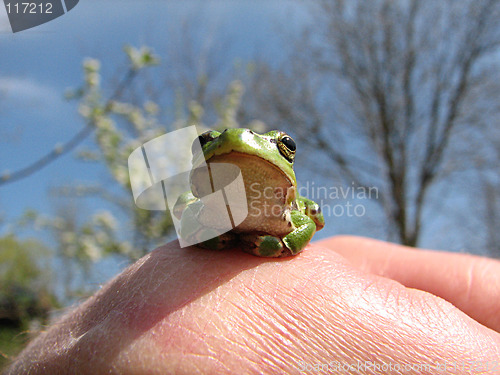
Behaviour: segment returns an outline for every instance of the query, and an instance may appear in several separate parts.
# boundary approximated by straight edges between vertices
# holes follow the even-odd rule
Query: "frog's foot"
[[[324,218],[319,205],[315,202],[309,199],[302,197],[298,197],[297,202],[301,212],[310,218],[315,222],[316,226],[316,231],[320,230],[324,227],[325,223]]]
[[[291,214],[291,223],[294,229],[281,239],[272,235],[260,234],[241,234],[240,239],[243,244],[243,250],[262,257],[285,257],[298,254],[305,248],[315,233],[316,229],[316,224],[311,218],[299,211],[293,211]]]
[[[260,257],[284,257],[292,255],[289,249],[288,249],[280,238],[271,235],[247,234],[240,234],[240,240],[242,244],[242,248],[244,251]]]
[[[292,211],[290,216],[293,229],[290,233],[283,237],[283,242],[292,255],[295,255],[301,252],[307,245],[314,235],[317,229],[317,225],[313,219],[300,211]]]
[[[230,233],[227,233],[220,235],[204,241],[195,244],[200,247],[212,250],[219,250],[234,247],[237,243],[237,238],[234,234]],[[206,239],[206,236],[202,237]]]

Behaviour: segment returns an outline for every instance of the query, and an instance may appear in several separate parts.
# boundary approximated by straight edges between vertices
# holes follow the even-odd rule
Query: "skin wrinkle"
[[[272,310],[273,314],[272,316],[276,318],[271,319],[268,324],[273,331],[277,333],[279,337],[287,341],[280,342],[281,348],[279,348],[278,353],[283,354],[288,354],[293,357],[294,353],[290,348],[295,344],[293,340],[293,331],[287,328],[289,322],[293,327],[295,324],[295,322],[285,318],[282,311],[276,306],[260,296],[258,292],[253,292],[254,294],[254,298],[259,302],[265,304]],[[274,340],[271,331],[268,335],[271,340]],[[280,323],[277,318],[281,318],[284,323]]]
[[[314,348],[316,349],[317,359],[319,361],[323,358],[333,358],[342,360],[357,359],[357,354],[350,345],[358,341],[357,337],[352,335],[349,330],[343,327],[329,325],[325,327],[325,322],[316,318],[311,318],[310,323],[311,330],[314,334],[315,343]]]
[[[271,350],[265,350],[267,346],[272,345],[273,337],[270,332],[269,328],[272,328],[270,322],[266,321],[265,316],[260,316],[254,312],[248,311],[242,307],[234,303],[230,302],[236,308],[245,315],[247,316],[249,323],[250,321],[249,329],[244,328],[248,334],[255,336],[254,343],[259,343],[265,347],[260,350],[256,350],[255,353],[260,357],[267,356],[267,353],[272,352],[272,347],[270,348]],[[256,349],[260,345],[255,345]]]
[[[219,318],[221,313],[224,314],[223,307],[223,303],[228,300],[228,296],[232,293],[232,288],[227,288],[225,293],[221,291],[221,288],[217,288],[211,295],[207,296],[208,301],[201,304],[202,308],[202,312],[198,316],[211,316],[208,314],[214,314],[216,319],[217,317],[219,322],[220,320]],[[203,328],[199,325],[198,321],[195,321],[196,326],[200,328],[199,333],[200,337],[208,339],[203,342],[209,342],[210,336],[206,333],[210,326],[214,326],[218,331],[219,336],[223,336],[222,332],[214,324],[214,319],[205,319],[203,323]],[[224,328],[228,329],[228,333],[232,331],[234,327],[230,328],[227,324],[224,324]],[[215,309],[210,307],[215,304]]]
[[[225,364],[225,359],[229,357],[233,357],[238,354],[235,351],[226,349],[225,345],[224,347],[225,355],[223,358],[220,354],[220,350],[212,350],[213,355],[215,356],[219,355],[220,357],[218,363],[220,363],[221,364],[223,368],[227,370],[227,374],[231,372],[231,367]],[[250,356],[246,356],[246,360],[250,362],[252,367],[258,367],[258,362],[254,361]],[[230,342],[235,346],[239,346],[241,350],[242,349],[240,344],[233,340],[233,341]],[[227,341],[229,340],[225,340],[223,341]]]
[[[224,341],[228,341],[235,346],[239,346],[238,347],[243,353],[249,348],[253,348],[250,346],[248,346],[248,342],[244,341],[246,342],[241,343],[236,340],[231,340],[231,337],[229,337],[217,336],[216,339]],[[257,367],[260,363],[252,358],[254,357],[246,355],[246,359],[252,363]],[[231,351],[231,355],[238,355],[236,350],[235,352]],[[254,351],[254,355],[255,353],[258,359],[259,358],[258,353]],[[226,348],[226,345],[222,344],[221,347]]]
[[[383,303],[383,305],[388,313],[393,316],[397,321],[401,320],[401,310],[404,309],[404,304],[402,294],[404,289],[399,283],[396,285],[386,285],[386,297]]]
[[[245,345],[242,346],[244,359],[245,358],[255,364],[257,369],[262,368],[264,362],[272,363],[273,367],[277,367],[279,363],[277,355],[282,354],[278,351],[271,351],[273,349],[261,344],[265,343],[264,342],[262,333],[258,333],[252,330],[245,328],[245,332],[254,337],[254,340],[245,340]],[[249,348],[251,353],[248,353]],[[270,362],[269,359],[273,359]]]
[[[331,315],[329,312],[329,306],[325,305],[322,306],[313,302],[301,308],[301,319],[296,316],[296,321],[303,321],[302,327],[298,326],[297,332],[297,336],[311,345],[313,345],[313,342],[305,335],[313,331],[314,345],[313,349],[319,353],[324,353],[329,356],[336,352],[344,353],[346,350],[342,343],[342,337],[346,336],[337,334],[344,331],[344,329],[340,322],[330,321],[325,321],[323,317]],[[310,306],[316,306],[315,311],[310,310]],[[329,347],[324,347],[326,343]]]
[[[290,339],[292,335],[287,335],[288,333],[286,329],[284,324],[282,324],[276,319],[271,319],[267,322],[267,326],[280,335],[281,338],[285,338],[288,343],[292,343]],[[266,304],[270,310],[271,309],[274,317],[283,319],[283,317],[280,313],[279,309],[274,306],[270,303]],[[262,298],[259,298],[260,296],[256,294],[254,297],[260,303],[266,303],[266,300]],[[286,346],[286,342],[282,342],[283,346],[287,347]],[[267,333],[267,330],[263,330],[267,334],[271,335],[271,333]]]
[[[276,281],[274,284],[274,290],[273,297],[271,298],[275,299],[277,295],[278,292],[282,289],[279,281],[280,281],[280,276],[282,269],[282,264],[278,264],[277,267],[277,271],[273,274],[275,274]]]
[[[193,360],[196,358],[200,358],[204,360],[208,358],[211,362],[215,362],[217,364],[218,368],[219,366],[227,371],[229,371],[229,367],[228,369],[224,364],[216,355],[212,354],[208,354],[196,353],[191,352],[189,353],[185,353],[186,357],[186,359],[195,361]],[[200,367],[200,369],[199,373],[203,373],[203,368]]]
[[[249,345],[247,342],[246,347],[250,347],[250,348],[258,345],[253,345],[255,344]],[[211,321],[213,321],[213,319],[208,319]],[[225,347],[225,345],[222,346]],[[245,312],[247,311],[242,311]],[[254,336],[256,335],[251,335]],[[257,357],[258,359],[258,356]]]
[[[286,296],[291,293],[285,293],[289,290],[295,291],[303,289],[308,285],[313,285],[317,284],[313,280],[313,278],[306,274],[296,278],[292,274],[292,278],[299,280],[298,285],[291,288],[286,289],[284,295]],[[253,291],[256,297],[260,302],[265,303],[273,308],[274,304],[268,303],[264,296],[262,295],[266,295],[263,292]],[[293,311],[296,310],[300,311],[304,311],[304,307],[295,305],[288,303],[288,307]],[[274,312],[278,314],[279,311],[284,309],[282,308],[274,308]],[[287,304],[286,300],[284,301],[280,300],[279,302],[282,304]],[[315,301],[312,305],[317,306],[319,304]],[[302,320],[308,322],[308,317],[302,319]],[[306,282],[301,282],[300,278],[306,280]],[[319,293],[315,295],[323,296]],[[315,263],[315,268],[317,267],[317,263]],[[315,351],[316,351],[321,348],[316,348]],[[300,297],[296,299],[300,301]],[[277,316],[280,317],[283,319],[283,316]],[[314,347],[310,348],[314,350]],[[311,274],[315,272],[313,271]],[[295,300],[291,300],[292,302]],[[324,326],[324,322],[322,325]],[[308,291],[311,292],[311,290]]]
[[[283,320],[281,326],[285,327],[289,344],[293,349],[290,353],[289,360],[297,356],[298,349],[302,350],[302,352],[311,353],[317,353],[320,348],[318,348],[314,341],[311,340],[304,336],[303,332],[308,332],[309,326],[303,322],[304,318],[307,319],[307,315],[300,317],[287,313],[285,308],[283,312],[277,316]],[[280,342],[280,346],[286,346],[286,343]]]
[[[340,337],[342,337],[344,345],[339,347],[340,351],[340,355],[337,354],[337,359],[347,362],[352,361],[365,360],[368,359],[359,354],[363,352],[359,348],[369,349],[370,352],[378,357],[379,350],[373,344],[375,340],[366,341],[366,337],[374,338],[379,336],[377,330],[367,334],[363,333],[366,325],[362,320],[371,318],[362,312],[359,315],[355,313],[351,314],[347,317],[341,315],[338,319],[339,323],[344,322],[344,326],[338,326],[336,330],[332,330],[333,337],[335,337],[335,332],[341,333]],[[321,327],[319,324],[318,329]]]
[[[147,350],[148,353],[156,351],[156,354],[152,356],[151,361],[146,365],[151,367],[151,363],[159,363],[163,362],[168,363],[169,370],[167,372],[165,369],[156,371],[160,374],[169,373],[176,371],[179,371],[175,373],[182,373],[191,374],[194,370],[185,370],[186,366],[190,366],[197,365],[191,361],[185,361],[184,358],[192,353],[188,352],[182,344],[179,346],[174,346],[178,339],[173,340],[173,345],[171,350],[167,352],[158,345],[158,340],[154,339],[155,331],[158,331],[158,327],[155,327],[153,331],[147,332],[141,340],[149,344],[149,347],[153,350]],[[187,334],[189,327],[183,326],[182,327],[174,326],[169,332],[169,336],[181,337],[187,342],[197,341],[198,335],[197,331],[192,331],[191,334]],[[124,353],[125,357],[137,355],[133,348],[128,347]],[[141,342],[135,343],[140,349],[138,361],[143,360],[141,352],[144,352],[144,348],[141,349]],[[129,367],[125,367],[122,365],[117,368],[121,370],[117,373],[123,373],[125,369],[128,371]],[[182,332],[176,332],[176,330],[182,330]],[[194,352],[200,354],[205,354],[200,352]],[[160,331],[160,335],[164,336]],[[209,356],[211,353],[207,353]],[[145,373],[150,373],[146,371]]]
[[[371,354],[368,358],[364,357],[360,357],[359,360],[363,361],[367,360],[380,363],[382,362],[389,363],[410,363],[421,362],[418,360],[420,357],[422,362],[426,362],[426,357],[419,355],[419,353],[414,350],[410,350],[406,344],[409,335],[403,334],[393,327],[392,327],[385,330],[380,329],[367,335],[370,339],[368,344],[361,339],[359,343],[361,348],[362,347]]]
[[[182,350],[182,354],[185,355],[191,355],[197,352],[196,348],[198,344],[198,347],[200,342],[202,343],[207,341],[208,334],[205,333],[207,328],[208,322],[207,320],[207,323],[203,330],[197,330],[186,327],[183,328],[185,329],[192,330],[193,336],[198,336],[198,340],[194,340],[184,348]],[[196,354],[200,354],[202,353],[198,353]]]
[[[454,326],[454,322],[450,319],[450,315],[454,316],[452,305],[443,300],[429,299],[427,293],[416,290],[415,289],[407,299],[412,306],[404,311],[410,316],[410,320],[404,321],[410,329],[410,332],[419,337],[425,338],[426,333],[430,330],[445,331],[447,336],[440,340],[440,336],[433,337],[429,335],[432,339],[432,345],[446,346],[449,345],[450,328]],[[423,314],[424,310],[432,311],[432,315]],[[425,334],[419,335],[419,331]],[[432,322],[440,322],[437,324]],[[454,345],[457,343],[454,340]],[[409,341],[411,342],[412,336]],[[405,304],[400,305],[405,306]]]

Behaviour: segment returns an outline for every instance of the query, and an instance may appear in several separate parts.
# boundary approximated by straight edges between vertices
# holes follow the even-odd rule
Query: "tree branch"
[[[26,178],[45,167],[62,156],[66,154],[80,144],[92,133],[95,128],[95,124],[90,120],[83,128],[68,141],[65,144],[57,146],[45,155],[27,166],[11,173],[7,173],[0,177],[0,186],[17,181],[21,179]],[[137,74],[137,69],[130,68],[124,78],[107,101],[104,107],[106,112],[110,111],[112,102],[118,99],[124,90],[130,83]]]

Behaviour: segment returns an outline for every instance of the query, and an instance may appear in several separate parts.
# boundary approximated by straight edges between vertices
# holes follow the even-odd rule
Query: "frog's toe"
[[[235,240],[236,240],[235,236],[229,233],[223,234],[204,241],[198,243],[198,246],[202,247],[207,249],[216,250],[224,249],[232,247],[235,245]]]
[[[245,251],[260,257],[284,257],[292,255],[288,248],[286,247],[281,239],[277,237],[269,235],[251,235],[245,234],[240,237],[243,244],[243,248]]]

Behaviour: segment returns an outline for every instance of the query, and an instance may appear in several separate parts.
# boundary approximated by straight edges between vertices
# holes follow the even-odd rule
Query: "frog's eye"
[[[281,140],[281,141],[290,151],[295,152],[296,150],[296,144],[294,140],[290,137],[288,136],[284,136]]]
[[[191,148],[192,150],[192,154],[194,154],[197,149],[197,147],[195,147],[199,141],[202,147],[209,142],[217,138],[218,134],[211,130],[203,133],[196,139],[194,140]]]
[[[293,163],[296,149],[296,144],[294,140],[289,136],[285,134],[283,134],[278,140],[277,144],[281,154],[291,163]]]

